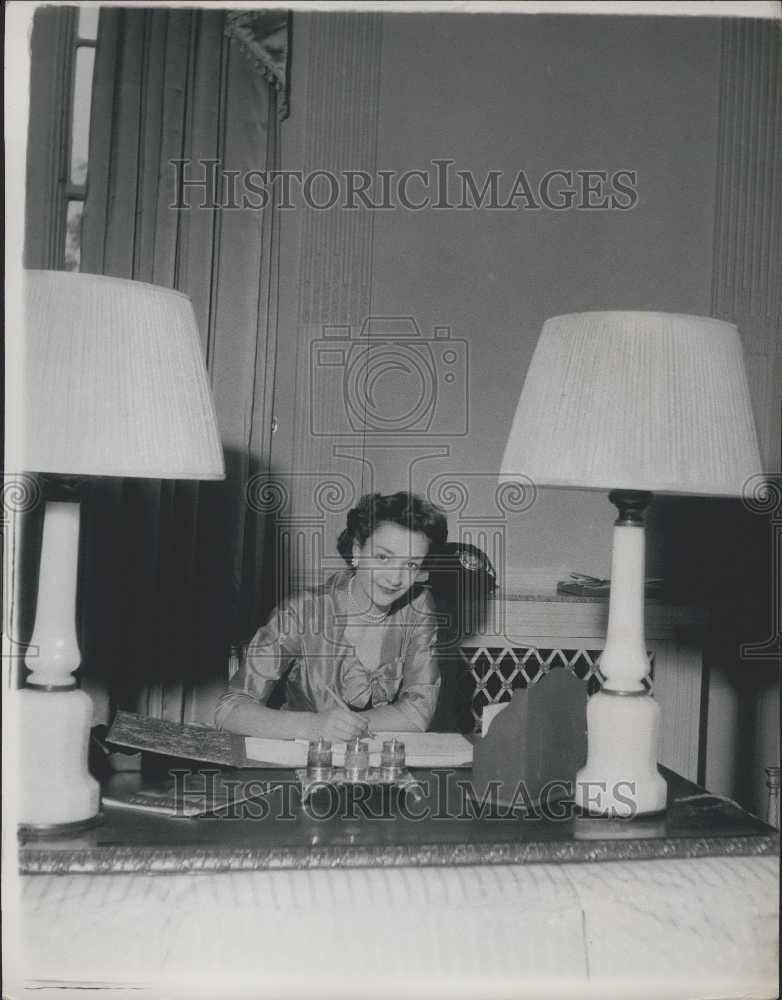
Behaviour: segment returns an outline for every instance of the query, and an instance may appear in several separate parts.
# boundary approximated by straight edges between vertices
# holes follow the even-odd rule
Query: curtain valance
[[[291,14],[286,10],[265,10],[261,11],[227,11],[225,32],[228,37],[236,40],[243,51],[270,85],[274,87],[278,94],[277,107],[280,120],[286,119],[288,111]]]

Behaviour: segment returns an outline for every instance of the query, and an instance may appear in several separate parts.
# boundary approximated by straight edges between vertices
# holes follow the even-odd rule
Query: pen
[[[351,710],[344,700],[331,685],[326,684],[325,689],[338,703],[342,707],[349,711]],[[376,738],[376,733],[368,732],[364,735],[370,739]]]

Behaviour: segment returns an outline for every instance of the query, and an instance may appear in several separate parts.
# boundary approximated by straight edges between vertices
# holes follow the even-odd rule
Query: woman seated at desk
[[[434,652],[436,625],[431,594],[414,586],[425,576],[427,556],[447,542],[447,522],[441,511],[416,495],[402,492],[391,495],[364,495],[348,515],[346,528],[339,536],[337,548],[349,568],[333,574],[320,588],[296,594],[282,602],[251,640],[238,671],[216,706],[215,719],[217,727],[244,735],[345,741],[372,731],[425,731],[436,709],[440,678]],[[282,711],[267,707],[270,693],[284,676],[285,700]]]

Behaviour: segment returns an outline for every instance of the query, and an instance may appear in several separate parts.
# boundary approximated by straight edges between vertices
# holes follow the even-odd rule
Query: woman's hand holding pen
[[[326,684],[326,690],[336,703],[335,707],[318,713],[316,717],[316,730],[318,735],[333,742],[346,742],[358,736],[362,737],[368,735],[368,724],[367,720],[351,710],[334,686]]]
[[[368,728],[367,723],[361,716],[341,704],[333,708],[317,713],[315,720],[316,735],[333,742],[346,742],[358,736],[366,736]]]

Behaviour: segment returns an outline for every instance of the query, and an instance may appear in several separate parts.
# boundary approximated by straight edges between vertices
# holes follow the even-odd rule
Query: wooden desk
[[[667,772],[671,806],[665,815],[621,824],[595,820],[412,818],[313,820],[297,810],[272,820],[164,819],[107,807],[105,825],[71,841],[27,842],[21,850],[22,983],[37,996],[76,997],[76,987],[119,983],[149,997],[202,993],[212,996],[352,997],[498,997],[502,996],[651,997],[777,996],[778,834],[737,807]],[[434,773],[420,773],[431,785],[419,808],[435,805],[443,787]],[[290,775],[260,771],[257,778],[285,784]]]
[[[660,858],[775,854],[779,839],[777,832],[727,800],[706,794],[704,790],[663,768],[669,787],[669,809],[662,814],[624,822],[566,816],[567,805],[551,805],[552,816],[489,816],[469,794],[470,769],[417,771],[424,797],[398,805],[377,797],[369,800],[319,798],[309,811],[302,808],[300,790],[290,770],[244,769],[231,774],[268,790],[256,803],[237,807],[233,816],[192,819],[172,818],[106,805],[102,825],[71,838],[27,840],[20,847],[20,868],[24,874],[239,871],[265,869],[433,866],[578,862]],[[116,775],[106,786],[107,793],[135,789],[142,780],[138,774]],[[190,787],[203,787],[196,775]],[[208,777],[210,765],[198,765]]]

